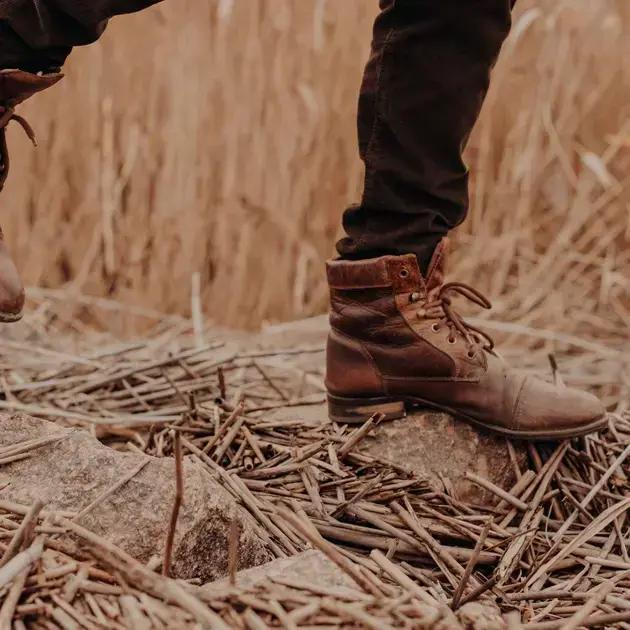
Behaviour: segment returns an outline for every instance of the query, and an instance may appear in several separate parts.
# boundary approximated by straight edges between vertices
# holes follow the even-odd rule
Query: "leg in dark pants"
[[[462,151],[477,118],[488,87],[490,70],[509,31],[514,0],[381,0],[381,12],[375,23],[371,57],[366,68],[359,100],[358,127],[360,154],[366,168],[364,195],[360,204],[345,211],[343,223],[347,236],[338,242],[337,249],[342,258],[358,259],[390,254],[416,253],[421,269],[425,268],[438,242],[451,229],[464,220],[468,206],[468,173],[462,158]]]
[[[0,0],[0,68],[17,68],[31,72],[44,71],[61,67],[73,46],[87,44],[95,41],[103,33],[108,19],[116,15],[138,11],[158,2],[160,0]]]

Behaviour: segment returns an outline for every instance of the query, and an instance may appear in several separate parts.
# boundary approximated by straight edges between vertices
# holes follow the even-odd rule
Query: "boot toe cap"
[[[604,427],[606,423],[606,409],[598,398],[590,393],[567,387],[554,385],[533,377],[528,377],[525,381],[517,402],[515,417],[516,422],[519,429],[528,431],[546,433],[551,437],[569,437],[595,431]]]

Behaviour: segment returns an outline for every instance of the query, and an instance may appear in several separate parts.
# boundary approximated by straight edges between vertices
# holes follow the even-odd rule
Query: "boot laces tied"
[[[17,122],[34,145],[37,146],[35,134],[29,123],[21,116],[15,113],[14,108],[10,106],[4,106],[0,105],[0,192],[4,186],[9,172],[10,161],[6,137],[6,128],[11,121]]]
[[[452,307],[452,298],[458,296],[464,297],[486,310],[491,308],[491,303],[483,294],[476,289],[464,283],[458,282],[451,282],[443,285],[433,297],[429,297],[421,310],[424,319],[436,319],[435,328],[443,324],[449,327],[449,339],[454,338],[457,333],[463,337],[467,344],[470,353],[480,346],[484,350],[492,352],[494,347],[494,341],[488,334],[464,320]],[[412,293],[410,300],[417,303],[421,298],[420,293]]]

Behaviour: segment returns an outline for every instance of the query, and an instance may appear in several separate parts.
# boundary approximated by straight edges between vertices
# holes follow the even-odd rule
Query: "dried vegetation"
[[[461,502],[448,489],[431,487],[399,463],[377,460],[362,451],[362,441],[380,418],[354,428],[327,422],[323,403],[323,346],[312,333],[285,337],[281,347],[278,336],[231,336],[222,331],[196,329],[192,322],[178,318],[159,320],[140,342],[114,342],[108,335],[59,335],[70,308],[68,302],[47,298],[2,347],[4,399],[0,405],[7,411],[22,411],[67,425],[84,427],[110,446],[160,457],[191,458],[210,473],[254,519],[257,531],[275,557],[284,558],[309,548],[317,548],[345,572],[355,588],[339,589],[273,580],[251,587],[226,584],[201,591],[194,582],[173,581],[140,564],[77,524],[74,514],[39,512],[43,506],[22,506],[0,501],[0,599],[4,598],[4,615],[40,627],[67,627],[69,615],[80,627],[221,627],[325,627],[502,628],[491,607],[498,607],[512,626],[538,630],[586,627],[626,627],[630,622],[629,495],[630,415],[622,412],[610,415],[608,431],[569,442],[529,446],[529,461],[524,467],[513,457],[518,482],[507,493],[484,483],[498,497],[495,508],[482,508]],[[36,457],[42,440],[9,446],[0,453],[0,465],[9,465],[13,458]],[[486,603],[482,622],[470,602]],[[118,483],[134,483],[130,475]],[[169,566],[168,550],[161,566]]]

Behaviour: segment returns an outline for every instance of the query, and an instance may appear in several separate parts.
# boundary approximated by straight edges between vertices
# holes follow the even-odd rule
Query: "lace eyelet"
[[[409,272],[407,268],[402,267],[399,273],[399,276],[402,278],[406,278],[409,276]]]
[[[476,355],[476,353],[472,351],[468,351],[467,354],[468,358],[474,358]]]
[[[435,323],[431,326],[431,330],[436,333],[437,333],[440,331],[440,327],[439,324]]]
[[[454,337],[449,337],[447,341],[448,341],[449,344],[454,345],[457,341],[458,340]]]

